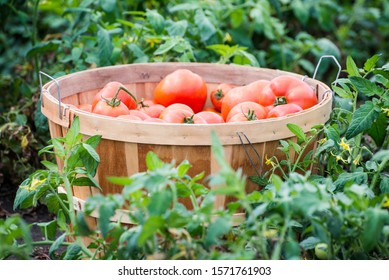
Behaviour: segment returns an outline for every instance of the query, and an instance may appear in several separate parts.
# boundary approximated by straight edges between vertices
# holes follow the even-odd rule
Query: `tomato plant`
[[[172,104],[176,103],[180,103],[185,104],[192,108],[195,113],[200,112],[203,108],[205,104],[207,97],[207,87],[205,82],[200,75],[196,74],[189,70],[185,69],[178,69],[168,75],[160,81],[154,91],[154,102],[160,104],[166,107]]]

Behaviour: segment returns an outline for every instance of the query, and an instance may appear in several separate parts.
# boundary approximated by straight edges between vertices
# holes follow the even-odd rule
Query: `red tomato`
[[[170,123],[175,123],[194,124],[206,124],[205,120],[199,116],[194,115],[191,111],[189,111],[181,109],[178,109],[174,110],[170,110],[164,114],[163,118],[162,119],[167,122]]]
[[[259,94],[270,82],[266,80],[258,80],[245,86],[236,87],[230,90],[228,94],[224,98],[222,103],[221,114],[222,112],[222,117],[226,120],[229,113],[232,108],[236,105],[243,102],[248,101],[258,102]]]
[[[141,98],[141,99],[138,103],[138,109],[141,109],[142,108],[151,106],[155,104],[153,100],[149,99],[147,99]]]
[[[182,103],[187,105],[192,108],[195,113],[201,111],[205,104],[207,97],[207,88],[206,84],[203,79],[199,75],[194,73],[189,70],[185,69],[178,69],[168,75],[160,81],[154,91],[154,102],[160,104],[164,105],[166,107],[172,104],[177,103]]]
[[[222,83],[218,85],[216,89],[211,92],[210,95],[211,101],[215,109],[220,112],[221,110],[222,105],[222,101],[227,94],[231,89],[235,87],[234,85],[223,83]]]
[[[77,106],[78,109],[88,112],[92,112],[92,105],[90,104],[81,104]]]
[[[133,120],[141,121],[143,120],[139,117],[134,115],[121,115],[116,118],[126,119]]]
[[[237,104],[230,111],[226,119],[228,123],[232,117],[238,114],[240,114],[246,117],[246,120],[254,120],[265,119],[267,116],[267,110],[261,105],[252,101],[248,101]]]
[[[279,105],[270,110],[267,117],[270,118],[274,118],[284,116],[302,111],[303,110],[299,105],[292,103],[288,104],[285,104]]]
[[[126,115],[130,113],[130,110],[121,101],[114,98],[110,100],[102,100],[98,101],[92,110],[92,113],[94,113],[108,116],[115,117],[122,115]]]
[[[149,122],[162,123],[166,123],[166,121],[162,119],[158,118],[148,117],[150,118],[145,119],[144,122]]]
[[[204,108],[203,111],[206,112],[212,112],[217,114],[221,116],[221,112],[217,110],[214,108],[207,107],[209,108]]]
[[[199,116],[202,118],[209,124],[224,123],[224,119],[221,116],[221,115],[214,112],[206,111],[201,111],[203,112],[196,113],[195,116]]]
[[[137,101],[135,96],[119,82],[114,81],[106,84],[103,89],[100,90],[95,96],[92,102],[92,110],[100,100],[106,99],[110,99],[116,96],[117,99],[121,100],[128,108],[129,109],[135,109],[137,106]]]
[[[146,106],[139,109],[139,111],[141,111],[145,113],[149,116],[155,118],[159,118],[159,117],[161,113],[166,107],[160,104],[154,104],[152,105]]]
[[[318,100],[316,95],[313,89],[306,83],[300,79],[292,76],[284,75],[272,79],[270,84],[270,88],[276,97],[284,97],[287,104],[293,103],[299,105],[302,109],[306,109],[311,107],[317,104]]]
[[[160,114],[159,118],[163,119],[164,113],[165,115],[168,111],[180,109],[178,110],[184,110],[188,111],[192,113],[193,116],[194,112],[190,106],[180,103],[175,103],[171,105],[170,105],[163,110]]]
[[[143,120],[150,117],[149,115],[148,115],[144,112],[138,110],[132,109],[134,110],[130,110],[129,115],[137,116],[138,117],[142,120]]]

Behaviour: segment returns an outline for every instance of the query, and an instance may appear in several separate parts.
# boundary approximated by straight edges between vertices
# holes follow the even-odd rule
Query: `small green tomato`
[[[317,258],[321,260],[325,260],[328,259],[328,245],[325,243],[318,243],[315,247],[315,254]]]

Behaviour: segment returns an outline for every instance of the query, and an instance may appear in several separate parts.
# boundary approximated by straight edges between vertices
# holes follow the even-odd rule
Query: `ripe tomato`
[[[174,103],[174,104],[167,106],[160,114],[159,118],[163,119],[164,115],[165,114],[169,111],[174,110],[183,110],[191,112],[192,116],[194,113],[194,112],[190,106],[180,103]]]
[[[162,123],[166,123],[166,121],[162,119],[158,118],[148,117],[150,118],[145,119],[144,122],[149,122]]]
[[[149,115],[148,115],[144,112],[137,110],[134,109],[129,111],[129,115],[137,116],[138,117],[142,120],[143,120],[150,117]]]
[[[211,101],[215,109],[220,112],[221,111],[222,103],[222,102],[224,98],[228,93],[231,89],[235,87],[234,85],[224,83],[220,83],[215,90],[211,91],[210,95]]]
[[[201,111],[203,112],[196,113],[195,116],[199,116],[202,118],[209,124],[224,123],[224,119],[218,114],[214,112],[206,111]]]
[[[175,110],[170,110],[164,114],[162,119],[167,122],[170,123],[175,123],[194,124],[206,124],[205,120],[199,116],[194,115],[191,111],[189,111],[181,109],[177,109]]]
[[[138,102],[138,109],[141,109],[142,108],[151,106],[155,104],[153,100],[149,99],[140,98],[142,99],[139,101]]]
[[[224,97],[221,110],[222,116],[227,121],[227,117],[231,109],[236,105],[243,102],[248,101],[258,102],[259,94],[270,82],[266,80],[257,80],[245,86],[236,87],[230,90],[228,94]]]
[[[237,104],[230,111],[226,119],[227,122],[231,122],[229,121],[236,115],[242,115],[249,121],[254,120],[265,119],[267,116],[267,110],[261,105],[252,101],[248,101]]]
[[[81,104],[77,106],[78,109],[88,112],[92,112],[92,105],[90,104]]]
[[[135,109],[137,106],[137,101],[135,96],[119,82],[114,81],[106,84],[95,96],[92,102],[92,109],[94,108],[99,101],[105,98],[106,99],[110,99],[116,96],[117,99],[121,100],[128,108],[129,109]]]
[[[284,104],[276,106],[272,109],[269,112],[267,118],[274,118],[284,116],[302,111],[303,110],[299,105],[292,103],[288,104]]]
[[[206,84],[203,79],[199,75],[194,73],[189,70],[185,69],[178,69],[168,75],[160,81],[154,91],[154,102],[165,106],[166,107],[172,104],[177,103],[182,103],[187,105],[192,108],[195,113],[201,111],[205,104],[207,97],[207,88]]]
[[[161,113],[166,107],[160,104],[155,104],[147,106],[146,106],[139,109],[139,111],[146,113],[149,116],[155,118],[159,118],[159,117]]]
[[[316,95],[313,89],[306,83],[300,79],[295,77],[286,75],[282,75],[271,80],[269,87],[272,91],[276,97],[280,97],[285,98],[286,103],[289,104],[291,103],[299,105],[302,109],[306,109],[311,107],[317,104],[318,100]]]
[[[212,112],[217,114],[221,116],[221,112],[215,109],[215,108],[214,108],[209,107],[205,108],[201,111],[206,112]]]
[[[134,120],[141,121],[143,120],[139,117],[134,115],[121,115],[116,118],[125,119]]]
[[[92,110],[92,113],[94,113],[108,116],[115,117],[122,115],[126,115],[130,113],[130,111],[127,107],[127,106],[123,104],[120,100],[113,98],[110,100],[104,100],[104,99],[97,102]]]

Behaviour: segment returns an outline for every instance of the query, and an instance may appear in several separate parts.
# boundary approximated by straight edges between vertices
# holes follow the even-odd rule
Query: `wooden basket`
[[[146,170],[145,157],[148,151],[154,151],[163,160],[169,162],[174,159],[179,163],[186,158],[193,166],[188,173],[193,176],[203,171],[208,175],[218,172],[219,167],[211,152],[211,132],[215,131],[224,147],[227,162],[235,169],[241,168],[246,176],[256,175],[256,169],[254,165],[266,167],[264,160],[274,155],[283,155],[276,149],[279,145],[279,140],[295,139],[285,125],[291,123],[299,125],[306,132],[314,125],[325,123],[329,119],[332,103],[332,93],[330,88],[322,82],[284,71],[242,66],[199,63],[149,63],[113,66],[78,72],[61,77],[44,85],[42,89],[42,112],[47,117],[52,138],[65,136],[75,115],[79,116],[81,127],[81,133],[87,136],[102,135],[102,140],[97,149],[101,159],[96,178],[103,189],[104,194],[121,192],[122,188],[106,181],[106,176],[127,176]],[[114,80],[122,83],[139,98],[153,98],[153,90],[161,79],[178,68],[186,68],[200,75],[206,81],[209,93],[221,82],[244,85],[259,79],[270,80],[277,76],[286,74],[303,79],[316,90],[319,98],[319,104],[300,113],[286,117],[241,123],[217,124],[178,124],[137,122],[121,119],[115,119],[82,111],[65,105],[70,104],[76,105],[91,102],[95,94],[107,83]],[[99,190],[95,188],[83,187],[74,187],[74,194],[77,208],[81,210],[84,200]],[[251,163],[244,150],[252,151],[253,146],[258,153],[262,161],[258,163],[258,157],[253,157],[257,162]],[[214,207],[223,207],[230,201],[229,197],[219,196]],[[247,193],[258,188],[255,184],[247,182]],[[206,106],[211,106],[209,97]],[[246,135],[252,146],[247,144]],[[315,143],[310,149],[315,149]],[[245,145],[241,144],[243,138]]]

